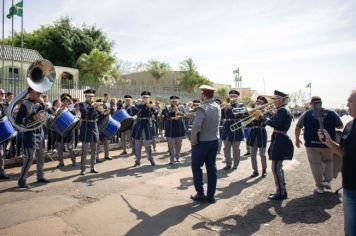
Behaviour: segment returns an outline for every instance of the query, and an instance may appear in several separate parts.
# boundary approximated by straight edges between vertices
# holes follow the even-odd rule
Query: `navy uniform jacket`
[[[28,99],[26,99],[20,106],[19,110],[16,116],[16,123],[21,125],[24,126],[34,121],[33,116],[42,110],[45,110],[45,106],[44,104],[36,103]],[[23,132],[23,142],[24,148],[39,148],[39,146],[44,139],[44,131],[42,127],[41,125],[41,127],[33,131],[29,131]]]
[[[138,110],[136,106],[132,105],[125,105],[123,108],[126,110],[129,115],[133,117],[134,116],[137,114]]]
[[[267,136],[266,125],[264,122],[263,118],[259,118],[259,119],[253,121],[251,125],[252,125],[252,127],[250,135],[247,140],[247,145],[252,146],[253,146],[256,144],[258,148],[265,148],[267,144]]]
[[[99,138],[99,133],[97,123],[96,121],[98,117],[98,113],[97,112],[94,108],[94,104],[90,104],[87,102],[81,102],[79,105],[81,116],[80,135],[79,139],[83,142],[98,142]]]
[[[132,133],[132,138],[136,139],[151,140],[154,135],[153,126],[154,118],[153,118],[157,113],[156,109],[152,106],[149,106],[145,104],[137,104],[135,106],[138,111],[137,112],[137,119],[134,125]]]
[[[243,128],[233,132],[230,130],[230,126],[245,117],[246,117],[247,114],[239,114],[235,116],[232,111],[233,108],[245,108],[244,104],[239,104],[235,103],[224,108],[221,115],[223,122],[222,134],[221,136],[222,140],[233,142],[236,141],[240,141],[244,140]]]
[[[165,137],[175,138],[180,137],[184,137],[185,135],[185,128],[183,119],[172,119],[172,117],[176,117],[176,113],[173,109],[172,106],[166,106],[162,112],[163,117],[164,115],[165,123]],[[183,107],[177,107],[177,110],[185,115],[185,110],[181,108]]]
[[[291,160],[293,156],[294,148],[293,144],[289,137],[286,133],[289,129],[292,121],[292,117],[291,113],[286,105],[285,105],[278,108],[276,113],[269,119],[266,119],[266,124],[274,128],[277,132],[273,132],[270,146],[268,150],[269,158],[271,160]],[[285,132],[285,134],[278,133],[278,131]]]

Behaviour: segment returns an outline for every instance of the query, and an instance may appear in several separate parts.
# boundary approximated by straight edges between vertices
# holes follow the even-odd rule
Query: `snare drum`
[[[121,126],[119,130],[121,132],[123,132],[131,128],[133,124],[134,119],[128,114],[126,110],[123,109],[118,111],[113,115],[113,117],[116,121],[120,122]]]
[[[112,116],[108,115],[101,119],[98,123],[98,127],[100,134],[104,136],[106,139],[110,139],[117,133],[121,126],[119,122],[111,117]]]
[[[70,111],[67,110],[60,113],[60,114],[55,117],[51,125],[51,129],[55,130],[56,132],[62,136],[64,136],[71,131],[77,127],[80,121],[80,119],[72,114]]]
[[[17,131],[16,131],[7,117],[8,116],[4,116],[4,117],[0,119],[0,143],[2,143],[9,139],[10,139],[16,136],[17,135]]]

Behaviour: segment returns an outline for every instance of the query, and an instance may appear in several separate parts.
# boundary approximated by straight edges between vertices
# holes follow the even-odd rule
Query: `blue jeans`
[[[207,172],[208,181],[207,194],[208,197],[213,197],[215,193],[216,189],[217,178],[216,159],[217,152],[218,148],[218,139],[213,141],[201,141],[196,145],[192,147],[192,167],[193,177],[195,189],[198,195],[203,196],[204,194],[202,169],[201,167],[205,164]]]
[[[351,190],[343,189],[343,196],[344,216],[344,225],[345,235],[348,236],[356,236],[356,190]]]

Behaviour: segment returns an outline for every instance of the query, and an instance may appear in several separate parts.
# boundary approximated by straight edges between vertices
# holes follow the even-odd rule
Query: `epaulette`
[[[206,109],[205,106],[204,106],[201,104],[198,105],[198,106],[194,108],[194,111],[196,111],[200,109],[202,109],[205,113]]]

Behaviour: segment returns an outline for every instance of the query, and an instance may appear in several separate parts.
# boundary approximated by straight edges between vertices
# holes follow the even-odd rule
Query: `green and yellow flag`
[[[15,15],[22,17],[23,13],[23,1],[21,1],[19,2],[14,5],[10,7],[9,12],[6,17],[10,19]]]
[[[310,88],[311,86],[311,82],[307,84],[306,87],[306,88]]]

